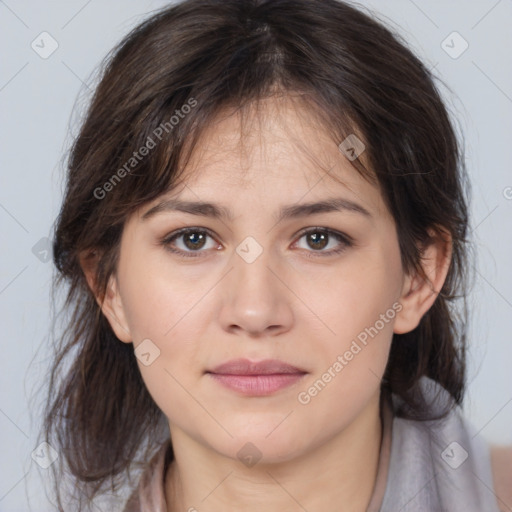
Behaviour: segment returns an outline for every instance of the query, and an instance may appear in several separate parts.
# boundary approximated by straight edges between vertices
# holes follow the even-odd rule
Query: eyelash
[[[306,251],[313,254],[308,255],[309,258],[326,257],[340,254],[353,245],[352,239],[346,235],[330,229],[321,227],[315,227],[302,231],[298,236],[297,241],[309,234],[314,233],[325,234],[336,239],[342,244],[339,248],[328,251],[317,250]],[[193,251],[184,251],[172,247],[171,244],[181,236],[193,233],[207,235],[213,239],[216,239],[211,232],[204,228],[199,228],[187,227],[172,233],[163,238],[160,242],[166,250],[184,257],[201,257],[201,253],[207,252],[203,250]]]

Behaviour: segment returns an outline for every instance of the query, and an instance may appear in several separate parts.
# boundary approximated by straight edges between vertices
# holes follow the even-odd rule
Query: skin
[[[392,334],[412,331],[432,304],[445,278],[450,256],[450,245],[439,240],[425,250],[423,266],[430,283],[403,271],[395,225],[378,188],[358,174],[323,127],[314,122],[308,112],[286,97],[263,100],[259,115],[253,117],[242,144],[238,115],[220,117],[204,134],[190,162],[187,183],[140,209],[128,219],[122,236],[119,263],[105,297],[98,299],[119,340],[136,346],[148,338],[161,352],[148,367],[138,361],[145,385],[167,418],[176,457],[166,475],[165,489],[168,511],[196,509],[202,511],[311,511],[339,510],[366,511],[375,480],[381,439],[379,411],[380,383],[387,363]],[[303,369],[308,373],[298,382],[267,397],[246,397],[223,387],[204,371],[238,356],[254,360],[276,358]],[[298,402],[298,394],[309,389],[350,347],[352,341],[397,302],[402,308],[307,405]],[[143,215],[164,198],[213,201],[230,209],[234,218],[223,220],[176,211],[163,211],[143,220]],[[314,214],[275,223],[281,206],[322,200],[341,196],[363,207],[370,215],[348,210]],[[209,229],[214,234],[190,257],[175,255],[160,240],[186,226]],[[332,235],[324,248],[302,232],[305,228],[327,228],[350,236],[354,244],[345,245]],[[249,264],[235,250],[250,235],[264,251]],[[252,443],[262,455],[256,466],[246,467],[236,455],[246,443]],[[174,241],[173,247],[192,253],[183,236]],[[343,246],[340,254],[327,253]]]

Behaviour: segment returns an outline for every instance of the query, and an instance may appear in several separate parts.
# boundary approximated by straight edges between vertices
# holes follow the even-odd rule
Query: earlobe
[[[132,338],[126,320],[125,314],[118,288],[115,275],[110,276],[106,291],[104,295],[100,294],[97,285],[95,275],[96,277],[97,254],[93,251],[80,257],[80,263],[89,287],[94,295],[98,305],[107,319],[117,338],[121,341],[127,343],[132,343]]]
[[[118,289],[116,277],[112,274],[110,277],[105,296],[100,305],[103,313],[108,320],[117,338],[124,343],[131,343],[133,340],[128,326],[126,321],[126,317],[124,309]]]
[[[393,331],[397,334],[403,334],[414,330],[419,324],[422,318],[433,305],[444,284],[451,261],[452,247],[452,241],[449,234],[430,231],[431,241],[422,252],[421,267],[423,272],[406,276],[399,301],[402,305],[402,310],[397,314]]]

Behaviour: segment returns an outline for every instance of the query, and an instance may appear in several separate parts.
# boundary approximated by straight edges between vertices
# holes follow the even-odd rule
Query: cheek
[[[387,364],[393,333],[393,322],[400,305],[393,301],[397,299],[396,287],[376,286],[389,284],[388,279],[378,273],[369,272],[356,283],[348,280],[343,280],[343,288],[332,287],[330,294],[325,299],[323,313],[325,322],[334,331],[319,339],[314,351],[315,371],[300,389],[297,399],[301,413],[306,416],[310,431],[323,431],[325,435],[332,434],[346,427],[365,407],[378,391]],[[330,419],[330,424],[327,429],[323,419],[327,413]]]
[[[200,377],[204,369],[204,361],[200,358],[198,340],[204,339],[204,327],[212,322],[205,308],[206,301],[202,299],[215,282],[203,279],[193,280],[184,277],[181,273],[160,258],[141,258],[125,253],[125,259],[119,267],[119,279],[122,286],[122,300],[127,322],[136,348],[144,340],[150,340],[151,364],[145,365],[142,358],[137,360],[141,375],[148,390],[155,402],[167,417],[178,421],[183,411],[187,410],[187,417],[201,416],[201,410],[191,407],[190,389],[192,383]],[[153,360],[153,354],[158,354]]]
[[[122,284],[122,301],[130,331],[135,341],[147,338],[158,340],[165,343],[172,338],[176,330],[187,318],[191,314],[211,285],[203,279],[189,275],[184,275],[177,266],[169,264],[169,258],[164,251],[154,251],[143,255],[136,253],[126,255],[124,262],[120,266],[120,280]]]
[[[326,380],[331,391],[323,396],[325,400],[341,397],[346,403],[367,399],[371,390],[377,389],[386,366],[393,334],[393,328],[396,316],[401,307],[399,300],[403,278],[398,243],[377,250],[358,254],[337,272],[329,276],[329,285],[324,288],[325,293],[309,293],[308,303],[316,305],[318,314],[328,328],[327,335],[317,346],[315,350],[319,357],[315,378],[320,377],[319,389]]]
[[[325,284],[318,287],[319,280],[317,275],[309,280],[301,290],[306,301],[322,320],[332,336],[328,336],[336,346],[335,339],[342,344],[358,337],[364,342],[366,331],[371,330],[375,338],[375,327],[385,338],[391,336],[401,290],[402,276],[399,254],[379,255],[369,253],[357,255],[335,272],[329,272],[319,281]]]
[[[139,303],[140,308],[131,321],[140,339],[150,339],[156,348],[158,355],[150,365],[145,365],[140,358],[137,362],[142,378],[148,391],[157,405],[169,420],[176,424],[181,424],[185,417],[185,424],[189,422],[204,421],[204,413],[191,398],[195,385],[204,372],[204,361],[201,357],[199,340],[204,338],[202,327],[198,322],[198,317],[194,316],[195,309],[182,300],[176,300],[176,296],[166,291],[156,295],[162,301]]]

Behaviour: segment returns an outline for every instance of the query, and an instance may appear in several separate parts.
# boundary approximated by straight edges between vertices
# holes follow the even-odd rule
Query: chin
[[[260,467],[263,464],[277,464],[289,461],[301,455],[305,450],[304,442],[306,438],[296,431],[292,437],[289,430],[284,429],[279,433],[276,431],[269,435],[270,429],[261,430],[256,428],[251,429],[246,427],[243,432],[239,432],[231,431],[234,439],[226,439],[224,443],[220,446],[216,443],[212,443],[214,447],[217,445],[217,451],[222,454],[235,460],[238,460],[250,468],[257,463]]]

